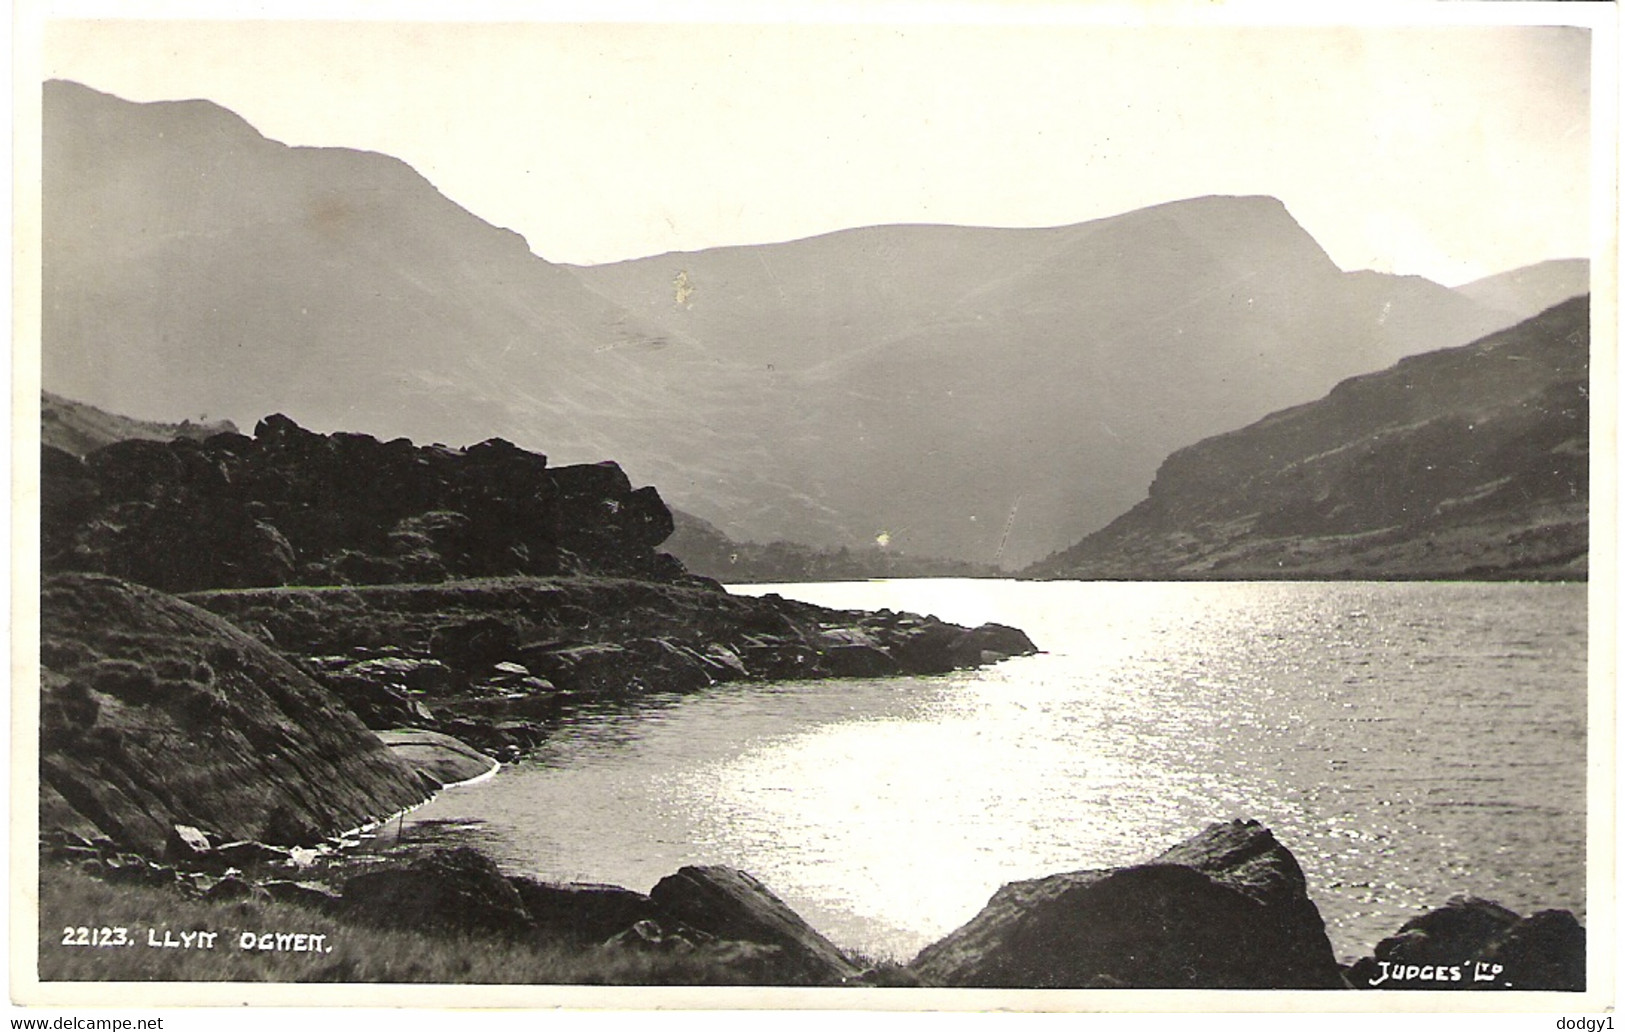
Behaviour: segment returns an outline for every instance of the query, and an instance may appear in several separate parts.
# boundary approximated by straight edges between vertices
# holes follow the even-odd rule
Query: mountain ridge
[[[884,538],[906,554],[1021,565],[1078,539],[1133,505],[1168,452],[1320,393],[1345,376],[1382,367],[1403,354],[1472,339],[1510,319],[1435,284],[1340,271],[1277,199],[1204,197],[1053,229],[857,227],[799,241],[590,266],[556,265],[536,256],[520,235],[482,222],[396,158],[380,164],[358,150],[291,148],[212,115],[208,101],[154,108],[57,82],[46,86],[44,384],[48,390],[144,419],[203,410],[241,420],[281,411],[307,427],[459,444],[498,436],[574,463],[614,457],[639,481],[738,540],[791,540],[822,548],[867,547]],[[196,116],[204,128],[171,133],[168,123]]]

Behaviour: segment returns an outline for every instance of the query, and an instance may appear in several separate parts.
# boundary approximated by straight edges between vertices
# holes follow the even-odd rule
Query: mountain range
[[[1340,270],[1276,199],[1206,196],[1051,230],[883,225],[785,243],[721,248],[583,268],[544,261],[518,234],[484,223],[399,160],[370,152],[284,146],[209,101],[135,104],[61,80],[45,86],[43,375],[45,389],[144,419],[222,418],[248,422],[281,411],[308,427],[463,444],[499,436],[567,463],[616,459],[636,482],[655,483],[667,499],[739,541],[793,541],[826,548],[892,547],[908,554],[1018,567],[1076,543],[1142,499],[1164,457],[1419,352],[1464,344],[1526,317],[1586,270],[1575,262],[1454,291],[1420,278]]]

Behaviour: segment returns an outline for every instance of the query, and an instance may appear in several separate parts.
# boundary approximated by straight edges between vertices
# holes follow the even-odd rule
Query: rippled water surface
[[[587,715],[532,758],[480,786],[448,792],[407,820],[408,836],[450,822],[466,829],[512,869],[555,879],[608,881],[643,890],[684,863],[721,863],[748,869],[838,944],[902,958],[970,918],[1000,884],[1016,878],[1144,860],[1216,819],[1257,817],[1299,857],[1340,957],[1358,956],[1412,914],[1466,891],[1521,909],[1584,908],[1586,694],[1585,587],[1569,585],[1326,583],[1149,584],[900,581],[753,587],[828,605],[924,611],[966,624],[994,620],[1023,627],[1046,653],[947,676],[720,686],[696,695],[654,699],[636,710]]]

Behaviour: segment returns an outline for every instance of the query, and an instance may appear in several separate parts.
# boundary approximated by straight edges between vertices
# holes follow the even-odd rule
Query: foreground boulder
[[[1377,944],[1373,955],[1354,964],[1347,975],[1351,986],[1362,989],[1502,989],[1581,992],[1586,988],[1586,931],[1568,910],[1546,910],[1524,917],[1494,902],[1458,895],[1442,907],[1405,922],[1396,934]]]
[[[1304,876],[1293,855],[1256,821],[1218,823],[1146,864],[1107,870],[1086,870],[1007,884],[972,921],[921,952],[909,967],[923,982],[934,985],[1027,988],[1127,987],[1132,988],[1339,988],[1343,983],[1317,909],[1307,896]]]
[[[149,855],[195,853],[208,848],[208,838],[190,835],[191,829],[209,829],[219,841],[254,840],[281,845],[306,844],[389,815],[423,800],[427,793],[411,769],[390,752],[335,696],[260,642],[219,618],[179,600],[105,576],[71,574],[47,578],[41,592],[40,828],[101,837]]]
[[[488,933],[520,935],[534,931],[535,923],[516,888],[503,876],[494,861],[470,847],[437,850],[414,860],[406,867],[360,874],[344,882],[340,906],[346,917],[375,926],[438,933]]]
[[[657,883],[649,895],[663,913],[685,924],[723,940],[750,942],[780,947],[804,981],[810,984],[833,984],[856,977],[860,970],[838,949],[750,874],[724,866],[687,866]]]
[[[540,931],[578,946],[589,946],[603,943],[643,922],[658,922],[666,916],[648,895],[618,886],[592,883],[550,883],[515,875],[509,879]]]

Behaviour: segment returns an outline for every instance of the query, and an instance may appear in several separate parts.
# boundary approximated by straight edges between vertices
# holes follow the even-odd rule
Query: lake
[[[584,714],[535,754],[481,785],[447,792],[405,819],[407,837],[455,831],[493,853],[509,870],[555,880],[606,881],[645,891],[684,863],[719,863],[749,870],[839,946],[902,959],[971,918],[1002,883],[1051,873],[1144,861],[1214,821],[1247,816],[1263,822],[1298,857],[1340,959],[1356,958],[1409,917],[1464,892],[1496,900],[1521,912],[1557,907],[1585,914],[1586,589],[1584,585],[1444,583],[1116,583],[919,580],[734,587],[844,608],[913,610],[970,625],[991,620],[1024,628],[1044,653],[952,675],[727,686]]]

